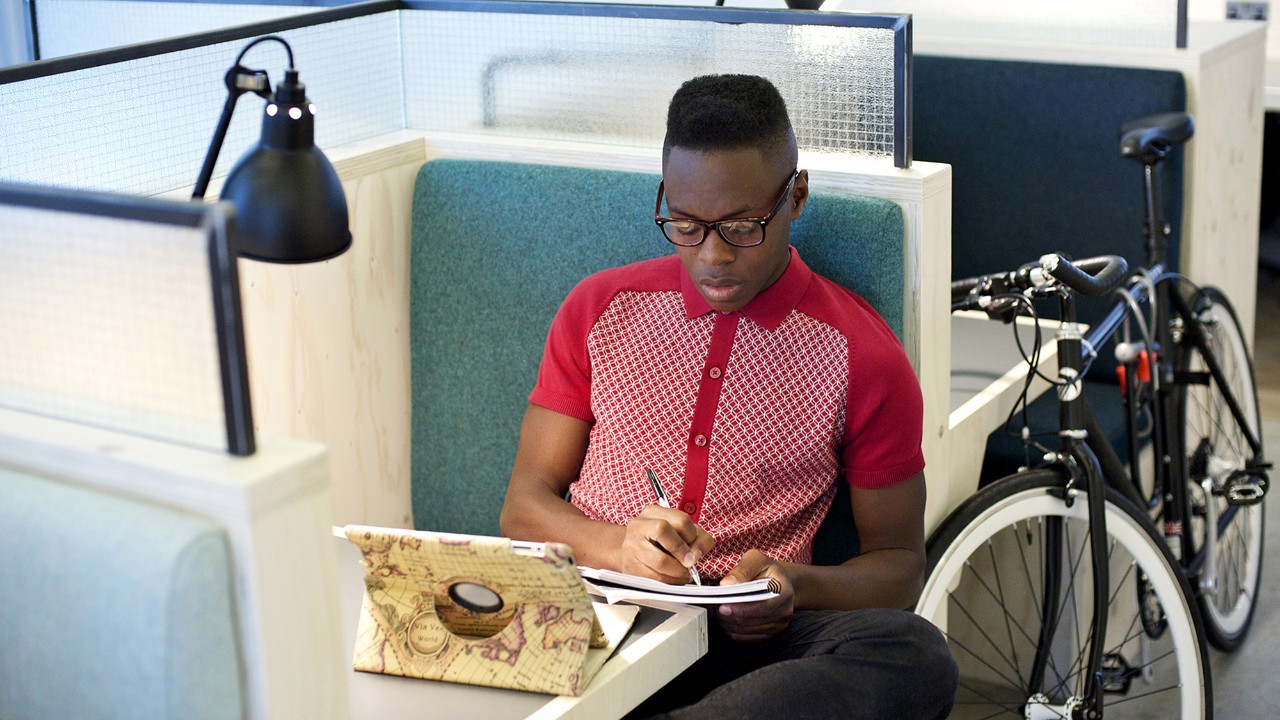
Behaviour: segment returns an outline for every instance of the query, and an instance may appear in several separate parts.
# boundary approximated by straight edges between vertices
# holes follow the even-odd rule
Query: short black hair
[[[768,153],[782,152],[794,146],[794,135],[784,99],[774,85],[764,77],[736,74],[698,76],[683,83],[673,96],[669,106],[663,152],[664,160],[674,146],[695,151],[728,150],[757,147]]]

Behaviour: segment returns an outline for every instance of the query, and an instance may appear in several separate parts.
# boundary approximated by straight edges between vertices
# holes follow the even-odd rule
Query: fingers
[[[772,563],[771,559],[758,550],[752,549],[743,554],[739,561],[721,581],[722,585],[736,584],[752,580],[761,576]]]
[[[778,594],[772,598],[756,602],[720,605],[717,611],[717,618],[723,630],[732,638],[739,641],[758,641],[776,635],[789,625],[794,609],[794,586],[784,567],[757,550],[750,550],[720,583],[729,584],[766,577],[776,580],[779,588]]]
[[[791,599],[780,596],[767,600],[718,606],[717,619],[722,629],[728,636],[737,641],[760,641],[776,635],[786,629],[790,622],[793,612]]]
[[[689,568],[696,564],[714,545],[714,541],[708,533],[697,525],[684,512],[653,505],[646,508],[627,525],[620,561],[620,568],[623,572],[652,578],[675,584],[689,583]]]

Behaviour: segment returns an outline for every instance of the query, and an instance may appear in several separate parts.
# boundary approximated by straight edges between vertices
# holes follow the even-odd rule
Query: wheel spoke
[[[1160,538],[1143,513],[1107,502],[1106,554],[1112,585],[1102,590],[1111,613],[1107,638],[1091,639],[1093,592],[1089,531],[1080,502],[1070,509],[1043,489],[1060,486],[1061,476],[1043,469],[1000,481],[980,492],[971,514],[946,521],[956,523],[947,544],[968,549],[947,556],[943,566],[932,568],[921,607],[927,618],[941,620],[961,673],[955,718],[1020,718],[1031,696],[1043,692],[1042,716],[1080,696],[1084,678],[1104,669],[1086,669],[1088,646],[1095,641],[1108,649],[1107,685],[1119,691],[1122,679],[1129,678],[1129,692],[1105,694],[1107,708],[1118,708],[1112,718],[1198,717],[1192,709],[1205,706],[1204,660],[1184,595],[1186,583],[1174,568]],[[1161,619],[1159,636],[1150,638],[1143,614],[1156,608]],[[1239,553],[1239,544],[1234,537],[1220,549],[1232,556]],[[1039,678],[1040,687],[1030,687],[1029,678]],[[1050,644],[1037,651],[1040,640]],[[1032,660],[1044,663],[1037,671]]]

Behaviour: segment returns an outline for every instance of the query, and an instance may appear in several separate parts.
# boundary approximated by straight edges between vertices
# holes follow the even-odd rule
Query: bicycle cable
[[[1035,437],[1049,436],[1053,433],[1031,433],[1028,412],[1028,401],[1031,386],[1036,376],[1045,377],[1038,371],[1043,345],[1043,336],[1038,313],[1032,301],[1022,293],[1007,293],[996,297],[1009,298],[1019,305],[1025,305],[1026,315],[1032,319],[1033,341],[1030,355],[1024,346],[1016,321],[1011,323],[1016,344],[1023,359],[1030,369],[1025,375],[1022,388],[1003,425],[1003,432],[1010,437],[1017,437],[1022,443],[1026,453],[1030,447],[1034,447],[1044,454],[1048,452],[1048,448],[1034,440]],[[1015,419],[1020,413],[1022,418],[1021,429],[1015,432],[1014,427]],[[1024,456],[1026,466],[1031,467],[1029,453]],[[1015,320],[1021,313],[1015,312]]]

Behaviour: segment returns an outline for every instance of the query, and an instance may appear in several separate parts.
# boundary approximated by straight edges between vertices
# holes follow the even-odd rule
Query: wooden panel
[[[1244,23],[1255,30],[1202,56],[1198,73],[1188,75],[1188,97],[1196,100],[1190,111],[1195,115],[1196,133],[1188,149],[1187,197],[1185,221],[1186,237],[1182,251],[1182,269],[1196,283],[1216,285],[1226,290],[1237,312],[1249,346],[1253,346],[1259,229],[1263,125],[1264,121],[1263,78],[1265,59],[1265,34],[1253,23]]]
[[[409,497],[409,458],[408,243],[413,179],[424,158],[421,139],[407,141],[398,135],[384,141],[330,153],[343,180],[354,238],[351,250],[325,263],[281,265],[244,260],[239,261],[255,425],[262,432],[320,441],[328,446],[334,518],[338,524],[359,523],[391,527],[412,527]]]

